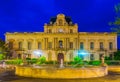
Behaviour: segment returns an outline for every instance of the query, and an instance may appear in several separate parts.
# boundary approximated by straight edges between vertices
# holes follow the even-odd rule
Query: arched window
[[[90,50],[93,50],[94,48],[94,42],[90,42]]]
[[[13,42],[9,42],[9,48],[12,49],[13,49]]]
[[[113,43],[111,42],[109,42],[109,50],[112,50],[113,48]]]
[[[80,42],[80,49],[83,50],[84,48],[84,43],[82,42]]]
[[[19,50],[22,50],[22,42],[19,42],[18,44],[19,46]]]
[[[63,41],[61,39],[59,42],[59,48],[63,48]]]
[[[69,47],[70,45],[70,49],[73,49],[73,42],[70,42]]]
[[[100,42],[100,50],[103,50],[104,48],[103,42]]]
[[[32,43],[30,42],[28,42],[28,50],[31,50],[32,46]]]
[[[41,49],[41,42],[38,42],[38,49]]]

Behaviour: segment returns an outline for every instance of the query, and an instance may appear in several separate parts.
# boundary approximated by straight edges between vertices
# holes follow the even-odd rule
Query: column
[[[48,38],[46,38],[46,49],[48,49]]]
[[[46,48],[46,38],[44,38],[43,43],[44,44],[43,47],[44,51]]]
[[[66,38],[64,38],[64,49],[66,49]]]

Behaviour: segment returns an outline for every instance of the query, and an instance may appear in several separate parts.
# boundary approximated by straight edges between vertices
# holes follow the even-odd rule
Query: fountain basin
[[[57,68],[40,68],[28,67],[20,66],[16,66],[16,69],[15,74],[19,76],[29,77],[36,78],[45,78],[58,79],[56,78],[61,79],[70,79],[74,78],[72,79],[77,78],[87,78],[100,77],[104,76],[108,74],[108,70],[107,67],[99,67],[85,68],[61,68],[63,69]]]

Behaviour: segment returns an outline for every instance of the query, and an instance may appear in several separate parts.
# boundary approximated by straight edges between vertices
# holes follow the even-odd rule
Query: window
[[[103,55],[104,54],[100,54],[99,56],[99,60],[101,60]]]
[[[59,31],[59,33],[63,33],[63,29],[61,28],[57,31]]]
[[[48,47],[49,49],[52,48],[52,42],[48,42]]]
[[[49,29],[49,33],[52,33],[52,31],[53,30]]]
[[[83,42],[80,42],[80,49],[84,49],[84,45]]]
[[[41,49],[41,42],[38,42],[38,49]]]
[[[90,42],[90,50],[93,50],[94,48],[94,42]]]
[[[9,48],[12,49],[13,49],[13,42],[9,42]]]
[[[113,54],[109,54],[109,57],[112,61],[113,57]]]
[[[109,42],[109,50],[112,50],[113,48],[113,43],[111,42]]]
[[[32,46],[32,43],[30,42],[28,42],[28,50],[31,50]]]
[[[63,23],[62,19],[59,19],[59,24],[60,26],[64,24]]]
[[[73,33],[73,31],[74,30],[70,29],[70,33]]]
[[[19,46],[19,50],[22,50],[22,42],[19,42],[18,44]]]
[[[60,40],[59,43],[59,48],[63,48],[63,41]]]
[[[103,42],[100,42],[100,50],[103,50],[104,49]]]
[[[94,54],[90,54],[90,60],[94,60]]]
[[[82,55],[78,55],[78,57],[79,57],[83,60],[84,60],[84,56]]]
[[[69,46],[70,44],[70,49],[73,49],[73,42],[70,42]]]
[[[18,54],[18,59],[21,59],[21,54]]]

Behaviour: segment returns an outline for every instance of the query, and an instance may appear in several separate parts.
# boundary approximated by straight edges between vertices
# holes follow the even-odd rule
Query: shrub
[[[4,55],[2,54],[0,54],[0,60],[3,60],[4,59]]]
[[[45,64],[58,64],[58,62],[56,61],[46,61]]]
[[[111,60],[110,57],[106,56],[105,55],[105,60]]]
[[[26,58],[27,64],[30,64],[31,62],[31,58]]]
[[[31,58],[26,58],[26,60],[31,60]]]
[[[43,56],[39,58],[37,64],[42,64],[46,62],[46,58]]]
[[[78,64],[76,63],[82,64],[83,63],[81,58],[77,56],[74,58],[74,60],[73,64]]]
[[[90,61],[89,63],[90,65],[94,65],[97,66],[101,64],[101,61]]]
[[[6,65],[7,64],[19,65],[23,63],[24,62],[20,59],[16,59],[18,60],[10,60],[6,61]]]
[[[38,59],[36,58],[32,58],[30,61],[31,64],[33,64],[37,63]]]

